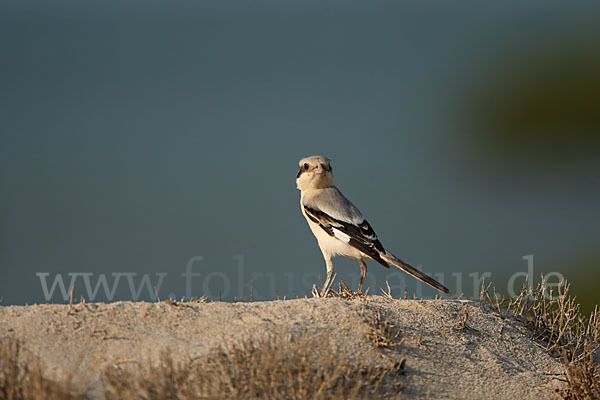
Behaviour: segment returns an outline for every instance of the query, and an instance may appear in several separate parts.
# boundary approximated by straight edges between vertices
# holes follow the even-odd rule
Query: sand
[[[557,399],[557,391],[564,385],[565,372],[561,363],[547,354],[544,349],[529,338],[522,323],[514,319],[502,318],[490,308],[471,301],[451,300],[392,300],[379,296],[369,296],[367,300],[345,300],[338,298],[281,300],[261,302],[228,303],[220,302],[171,304],[163,302],[80,303],[71,306],[46,304],[25,306],[0,306],[0,337],[12,336],[22,339],[29,354],[40,358],[52,378],[57,379],[76,369],[76,379],[99,393],[103,387],[99,372],[105,367],[157,360],[160,352],[168,348],[173,357],[179,359],[199,357],[218,347],[284,330],[292,334],[308,333],[317,340],[325,332],[330,338],[330,345],[350,359],[359,359],[367,363],[380,363],[383,355],[392,359],[406,359],[406,369],[404,397],[422,399]],[[365,316],[379,308],[406,335],[403,344],[392,349],[377,349],[366,337]],[[469,310],[465,327],[464,321],[465,308]]]

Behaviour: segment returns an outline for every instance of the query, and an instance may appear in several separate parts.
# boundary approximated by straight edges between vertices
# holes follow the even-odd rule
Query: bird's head
[[[309,189],[326,187],[334,185],[331,163],[329,159],[323,156],[312,156],[304,158],[299,161],[299,170],[296,178],[297,188],[302,191]]]

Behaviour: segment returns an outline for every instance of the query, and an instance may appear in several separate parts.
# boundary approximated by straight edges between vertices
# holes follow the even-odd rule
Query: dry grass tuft
[[[283,332],[278,334],[272,334],[263,339],[247,341],[214,351],[205,356],[181,362],[174,361],[167,350],[162,353],[158,364],[136,365],[135,369],[125,366],[114,366],[104,371],[105,390],[104,397],[109,400],[150,399],[218,399],[225,398],[248,399],[264,398],[275,399],[329,399],[333,398],[356,399],[393,397],[402,391],[404,383],[404,363],[390,361],[377,364],[367,364],[350,360],[331,348],[329,336],[321,335],[317,337],[307,333],[295,336]],[[0,399],[15,400],[60,400],[85,399],[86,395],[73,389],[71,375],[58,384],[45,377],[41,364],[24,358],[22,343],[16,340],[5,340],[0,343]],[[398,333],[389,334],[389,320],[385,320],[383,331],[390,335],[387,344],[398,337]]]
[[[275,399],[323,399],[340,398],[349,399],[386,397],[401,392],[403,382],[398,378],[403,374],[396,365],[377,367],[358,364],[345,359],[331,350],[326,336],[316,341],[307,334],[294,338],[287,334],[279,334],[260,340],[250,340],[228,348],[214,351],[207,356],[176,364],[167,352],[162,354],[159,366],[143,366],[135,373],[119,368],[108,369],[105,376],[107,387],[106,398],[111,400],[132,399],[218,399],[225,398],[248,399],[264,398]]]
[[[512,299],[507,299],[498,295],[495,290],[490,292],[489,286],[482,285],[481,298],[491,305],[504,318],[510,315],[515,316],[524,323],[533,339],[551,355],[560,359],[565,367],[568,387],[562,395],[565,399],[600,399],[600,366],[598,362],[600,342],[600,312],[597,307],[588,318],[584,318],[581,314],[579,305],[575,302],[575,298],[569,296],[569,283],[563,283],[558,286],[556,291],[541,284],[533,291],[524,286],[518,296]]]
[[[181,301],[179,302],[171,299],[167,299],[162,302],[164,303],[175,307],[188,308],[193,308],[189,305],[185,303],[187,302]]]
[[[389,348],[401,345],[405,339],[400,329],[393,324],[391,315],[386,317],[384,315],[381,309],[376,309],[367,314],[365,321],[368,327],[366,336],[369,341],[378,348]]]
[[[469,308],[468,304],[465,304],[463,309],[463,313],[459,320],[454,328],[457,330],[464,330],[474,332],[479,332],[474,328],[469,325]]]
[[[361,300],[366,301],[367,299],[369,288],[363,293],[359,291],[354,292],[347,286],[343,280],[340,280],[338,286],[338,290],[331,288],[329,291],[328,295],[332,297],[336,296],[342,299],[349,300]]]
[[[13,400],[61,400],[82,399],[86,397],[81,393],[76,393],[71,387],[71,383],[72,377],[68,377],[62,383],[58,384],[46,378],[43,374],[43,370],[41,364],[38,360],[33,361],[25,359],[23,352],[23,347],[21,342],[15,339],[9,338],[5,338],[0,341],[0,399]]]
[[[380,288],[380,292],[383,297],[388,300],[394,300],[394,299],[392,295],[391,289],[388,281],[386,279],[386,287],[387,289]]]
[[[566,366],[567,374],[567,380],[569,384],[569,387],[565,393],[563,393],[565,399],[600,399],[600,368],[597,362],[591,357],[582,360],[569,362]]]

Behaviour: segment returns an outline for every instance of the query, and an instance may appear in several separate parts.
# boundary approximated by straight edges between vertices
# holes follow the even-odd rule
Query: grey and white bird
[[[447,294],[449,290],[443,285],[395,256],[384,248],[371,226],[356,207],[346,198],[334,184],[331,162],[328,158],[321,156],[312,156],[300,160],[298,173],[296,179],[297,187],[301,193],[300,204],[302,213],[306,219],[310,228],[317,240],[326,263],[327,276],[320,293],[322,297],[326,296],[331,286],[334,272],[332,259],[336,254],[358,260],[361,270],[361,276],[357,291],[361,292],[367,269],[365,259],[372,259],[388,269],[391,264],[438,290]]]

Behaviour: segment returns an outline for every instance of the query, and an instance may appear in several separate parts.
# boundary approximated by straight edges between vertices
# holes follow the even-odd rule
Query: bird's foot
[[[317,289],[316,284],[313,284],[312,291],[313,298],[314,297],[321,297],[320,294],[319,290]]]
[[[312,293],[313,297],[321,298],[325,298],[331,295],[331,288],[329,285],[327,288],[323,287],[320,291],[317,287],[316,284],[313,284]]]
[[[362,288],[358,288],[356,292],[354,292],[347,286],[343,280],[340,280],[339,285],[339,289],[337,290],[331,289],[333,295],[339,297],[343,299],[352,300],[366,300],[367,296],[368,296],[369,288],[363,293]]]

